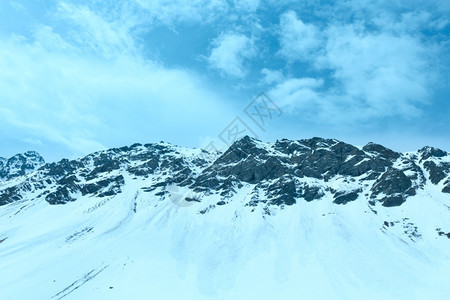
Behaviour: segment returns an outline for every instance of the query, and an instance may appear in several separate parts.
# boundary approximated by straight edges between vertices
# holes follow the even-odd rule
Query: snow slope
[[[75,200],[52,206],[37,188],[26,191],[19,200],[0,206],[0,299],[303,299],[450,299],[448,280],[450,264],[450,194],[442,192],[443,182],[435,184],[428,180],[400,206],[387,207],[365,195],[370,193],[371,185],[364,186],[360,181],[345,180],[346,176],[337,175],[328,180],[305,177],[297,179],[304,183],[330,187],[319,200],[307,201],[298,198],[294,204],[268,205],[264,202],[248,205],[255,197],[255,191],[264,196],[266,191],[257,183],[241,182],[234,192],[225,196],[212,190],[207,193],[196,192],[189,186],[179,183],[162,185],[153,190],[148,187],[174,177],[159,167],[159,171],[143,176],[137,176],[121,168],[97,174],[97,180],[123,175],[120,191],[106,196],[76,192]],[[198,150],[171,147],[170,158],[191,157],[185,161],[197,177],[218,158],[213,157],[202,167],[193,163],[195,159],[207,155]],[[358,187],[362,189],[355,200],[342,205],[335,204],[333,190],[353,190]],[[38,170],[2,187],[7,188],[43,175],[42,170]],[[416,162],[428,179],[428,174],[417,154]],[[446,157],[432,159],[436,161],[446,161]],[[163,197],[159,192],[169,190]],[[93,162],[88,168],[96,169]],[[366,181],[374,185],[374,179]],[[52,181],[49,191],[55,187]],[[199,199],[187,201],[191,197]],[[140,163],[129,162],[134,166]]]

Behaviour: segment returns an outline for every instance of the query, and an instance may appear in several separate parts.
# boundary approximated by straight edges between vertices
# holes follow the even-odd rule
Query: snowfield
[[[232,204],[218,207],[207,214],[198,214],[200,206],[208,207],[207,203],[196,203],[188,207],[181,207],[168,200],[160,202],[150,194],[136,192],[137,188],[130,179],[123,194],[105,199],[81,198],[75,202],[60,206],[51,206],[45,202],[15,203],[1,208],[0,223],[0,271],[1,299],[276,299],[449,299],[450,240],[437,235],[436,230],[445,221],[446,229],[450,228],[449,209],[431,187],[423,194],[413,197],[399,208],[376,207],[377,213],[372,212],[365,201],[356,201],[343,206],[333,204],[331,199],[309,202],[301,202],[286,209],[274,209],[269,215],[241,207],[246,194],[238,194]],[[421,228],[420,237],[406,238],[403,231],[413,230],[409,223]],[[386,228],[384,221],[396,223]]]
[[[78,192],[72,195],[76,200],[60,205],[51,205],[35,190],[27,191],[23,198],[0,207],[0,299],[6,299],[285,299],[450,299],[450,194],[441,192],[443,184],[432,184],[429,180],[400,206],[386,207],[380,202],[369,203],[367,196],[374,181],[368,181],[355,200],[342,205],[335,204],[332,190],[351,191],[360,186],[359,181],[345,180],[346,176],[335,176],[329,180],[306,177],[299,179],[306,184],[330,186],[319,200],[307,201],[300,199],[291,205],[268,205],[264,202],[248,205],[257,194],[264,198],[264,190],[255,183],[244,182],[226,199],[217,193],[206,193],[199,199],[186,201],[186,195],[192,192],[189,187],[173,185],[169,196],[161,197],[159,193],[168,186],[152,190],[148,187],[172,175],[162,172],[140,177],[128,173],[122,168],[99,175],[109,178],[122,174],[124,181],[120,192],[106,196],[95,196]],[[3,189],[43,173],[39,170],[2,184]],[[199,151],[182,155],[202,155]]]

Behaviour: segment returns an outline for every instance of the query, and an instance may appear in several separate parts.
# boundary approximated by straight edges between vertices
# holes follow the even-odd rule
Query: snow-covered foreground
[[[312,202],[301,201],[284,209],[275,206],[269,213],[259,206],[246,208],[248,184],[226,205],[220,206],[204,214],[198,212],[216,201],[215,196],[187,207],[178,206],[168,199],[161,201],[151,193],[138,192],[142,183],[126,178],[122,194],[105,198],[81,197],[75,202],[53,206],[43,200],[31,201],[19,201],[0,208],[0,299],[450,299],[450,239],[437,233],[439,227],[450,232],[450,212],[448,195],[444,199],[438,188],[429,184],[400,207],[369,206],[366,200],[361,198],[345,205],[333,204],[331,195]]]

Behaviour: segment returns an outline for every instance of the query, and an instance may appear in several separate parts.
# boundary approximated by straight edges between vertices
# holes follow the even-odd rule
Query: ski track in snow
[[[94,278],[107,268],[109,266],[104,266],[97,271],[96,269],[92,270],[86,274],[81,278],[77,280],[67,287],[49,299],[55,299],[57,300],[65,298],[67,296],[82,286],[86,283]]]

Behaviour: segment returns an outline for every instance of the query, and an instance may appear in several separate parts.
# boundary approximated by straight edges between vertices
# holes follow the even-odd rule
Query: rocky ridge
[[[450,155],[442,150],[427,146],[413,153],[399,153],[378,144],[370,143],[361,148],[333,139],[314,138],[294,141],[284,139],[271,143],[265,143],[247,136],[235,142],[225,153],[212,154],[203,150],[182,148],[165,143],[139,144],[97,152],[76,160],[64,159],[58,162],[44,164],[44,160],[35,152],[19,154],[7,160],[0,160],[0,177],[4,179],[0,186],[0,205],[18,201],[38,201],[42,198],[52,206],[74,201],[81,197],[111,197],[121,193],[122,187],[129,181],[137,181],[141,191],[154,194],[155,199],[163,200],[173,195],[173,186],[187,190],[185,202],[200,202],[213,195],[220,195],[220,202],[211,205],[225,205],[245,186],[249,188],[250,199],[244,206],[289,206],[301,201],[319,201],[327,194],[332,196],[334,204],[341,205],[360,199],[372,205],[380,204],[387,207],[399,206],[413,196],[429,182],[440,189],[442,193],[450,193]]]
[[[33,151],[29,151],[22,154],[18,154],[8,159],[0,157],[0,181],[5,181],[29,174],[45,164],[44,160],[37,152]]]
[[[323,299],[374,298],[415,299],[449,299],[447,276],[450,265],[450,232],[449,153],[428,146],[414,152],[400,153],[374,143],[358,147],[333,139],[314,138],[294,141],[283,139],[270,144],[245,136],[222,153],[211,153],[198,149],[183,148],[166,143],[139,144],[97,152],[75,160],[66,159],[29,168],[16,163],[13,169],[25,171],[0,182],[0,259],[2,299],[33,299],[148,298],[150,290],[156,298],[169,292],[173,286],[187,287],[194,299],[236,298],[236,289],[248,298],[290,298],[300,293]],[[268,297],[263,286],[275,292]],[[167,295],[171,299],[181,295]],[[34,286],[31,290],[22,286]]]

